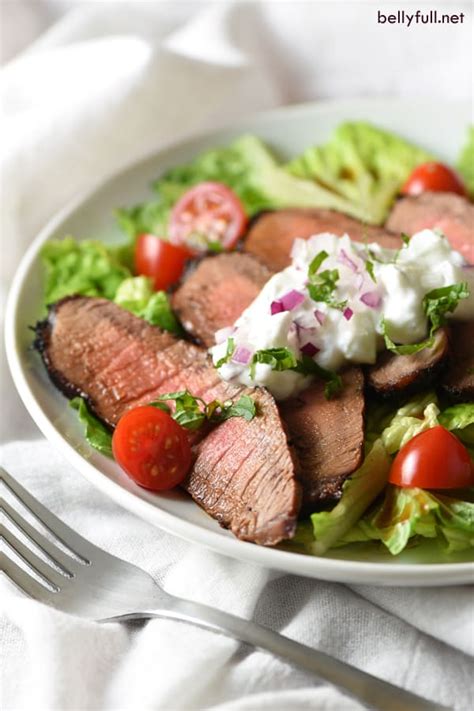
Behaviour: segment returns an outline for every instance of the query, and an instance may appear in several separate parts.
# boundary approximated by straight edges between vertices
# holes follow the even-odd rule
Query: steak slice
[[[352,368],[344,374],[344,389],[338,397],[328,402],[324,395],[324,382],[316,381],[298,397],[279,404],[280,412],[298,456],[301,467],[300,478],[303,484],[303,499],[307,507],[337,498],[343,482],[361,463],[364,435],[364,403],[362,371],[358,368]],[[214,332],[219,328],[231,325],[253,300],[270,274],[253,256],[235,253],[203,260],[197,270],[188,279],[178,293],[187,317],[183,319],[185,327],[191,322],[193,335],[208,346],[214,345]],[[222,298],[217,298],[212,284],[226,285],[229,293],[234,294],[234,283],[240,284],[238,292],[229,303],[221,290]],[[213,293],[211,308],[201,302],[201,293],[206,287],[209,283],[208,294]],[[186,294],[192,298],[196,293],[196,302],[188,305],[185,298]],[[250,280],[251,275],[260,281],[252,284]],[[245,280],[240,279],[245,273]]]
[[[436,333],[433,346],[422,350],[411,355],[398,355],[387,350],[379,354],[376,364],[366,369],[368,386],[381,396],[391,396],[415,391],[429,385],[447,362],[449,351],[449,342],[447,328],[441,328]]]
[[[179,317],[185,329],[207,347],[215,344],[214,335],[216,331],[224,327],[231,326],[256,297],[272,274],[267,268],[250,255],[234,252],[206,258],[201,261],[196,269],[184,282],[172,297],[172,305]]]
[[[357,367],[350,367],[341,374],[344,386],[338,395],[329,400],[325,398],[323,381],[316,381],[298,396],[279,404],[292,443],[295,447],[301,464],[301,478],[303,486],[303,507],[307,510],[341,497],[343,482],[361,465],[363,458],[364,432],[364,377],[361,369]]]
[[[386,223],[387,228],[396,232],[404,232],[411,235],[425,228],[435,228],[441,230],[447,237],[453,248],[461,252],[468,263],[474,264],[474,205],[463,197],[452,193],[427,192],[415,197],[404,197],[396,203]]]
[[[241,418],[232,418],[220,424],[209,434],[194,442],[194,462],[184,486],[198,504],[241,539],[271,546],[294,535],[301,496],[295,473],[295,464],[275,402],[266,390],[235,386],[221,380],[202,349],[185,341],[179,341],[107,300],[87,297],[67,297],[53,306],[47,319],[37,325],[35,345],[41,354],[52,381],[69,397],[80,395],[86,398],[92,411],[110,426],[114,426],[122,414],[131,407],[150,402],[161,394],[185,389],[208,400],[216,398],[223,401],[249,394],[257,402],[258,414],[250,423]]]
[[[451,321],[450,332],[451,355],[448,369],[442,381],[442,387],[447,393],[456,399],[463,400],[474,401],[474,321],[458,322]]]
[[[263,213],[257,217],[250,228],[244,243],[244,250],[254,255],[271,270],[279,271],[289,265],[291,248],[294,240],[299,237],[306,239],[316,234],[327,232],[341,236],[347,233],[351,239],[360,242],[376,242],[385,247],[397,249],[402,245],[401,239],[381,228],[366,225],[338,212],[321,209],[284,209]]]

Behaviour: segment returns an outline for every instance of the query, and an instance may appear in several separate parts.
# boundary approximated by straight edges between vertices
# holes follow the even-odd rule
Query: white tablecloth
[[[261,4],[126,2],[106,2],[62,3],[70,12],[27,52],[5,67],[1,76],[3,116],[1,289],[4,295],[19,257],[38,229],[67,200],[101,176],[111,173],[137,156],[185,133],[279,104],[308,99],[367,95],[440,96],[440,101],[470,94],[470,2],[428,4],[466,13],[464,25],[403,27],[377,25],[375,3],[270,2]],[[2,458],[5,466],[61,517],[98,545],[145,568],[171,591],[254,619],[405,687],[461,710],[472,705],[473,610],[471,588],[410,590],[338,585],[277,574],[233,561],[162,533],[113,504],[72,470],[41,436],[16,396],[2,360]],[[3,709],[134,709],[356,709],[360,706],[327,685],[262,652],[245,650],[233,641],[169,621],[155,620],[143,625],[99,625],[70,618],[25,599],[1,576],[1,704]],[[423,5],[377,3],[387,8],[412,10]]]

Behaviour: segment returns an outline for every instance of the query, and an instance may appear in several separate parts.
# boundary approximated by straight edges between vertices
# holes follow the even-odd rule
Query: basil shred
[[[396,345],[389,336],[386,323],[383,318],[381,324],[386,347],[389,350],[399,355],[410,355],[418,352],[426,348],[432,347],[435,333],[446,321],[445,314],[454,312],[460,301],[469,296],[469,291],[467,282],[459,283],[435,289],[427,293],[423,300],[423,309],[430,323],[429,334],[427,338],[420,342],[415,344],[401,345]]]

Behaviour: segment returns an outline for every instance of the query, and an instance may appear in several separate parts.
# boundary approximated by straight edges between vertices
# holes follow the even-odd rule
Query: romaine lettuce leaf
[[[45,280],[44,291],[46,304],[53,303],[66,296],[73,294],[79,294],[89,296],[100,296],[109,299],[113,299],[121,282],[131,274],[127,265],[122,262],[120,249],[107,247],[104,243],[94,240],[78,241],[71,237],[67,237],[61,240],[53,240],[45,244],[41,251],[41,257],[45,270]]]
[[[457,164],[457,168],[463,179],[468,192],[471,197],[474,197],[474,125],[468,128],[468,134],[466,143],[463,148]]]
[[[452,406],[443,411],[439,416],[439,423],[447,429],[451,431],[467,445],[474,446],[474,403],[465,403]]]
[[[398,410],[391,422],[382,432],[382,440],[388,452],[393,454],[403,447],[413,437],[430,428],[435,427],[438,423],[439,408],[433,401],[422,410],[423,416],[422,420],[419,416],[405,415],[405,407]]]
[[[434,159],[432,155],[389,132],[377,128],[365,122],[349,122],[339,126],[325,145],[309,148],[300,156],[289,163],[288,170],[297,177],[325,186],[353,206],[353,211],[342,210],[356,216],[363,214],[366,221],[375,224],[383,223],[394,200],[402,185],[416,166],[422,163]]]
[[[261,210],[291,207],[325,208],[337,210],[368,222],[375,222],[372,206],[353,191],[346,194],[341,189],[345,181],[340,177],[328,186],[324,180],[318,182],[312,174],[300,175],[295,167],[299,161],[283,166],[260,139],[252,135],[243,135],[228,146],[210,150],[198,156],[192,162],[171,169],[154,183],[156,198],[128,209],[120,209],[117,214],[120,225],[131,238],[142,232],[149,232],[165,238],[168,232],[168,222],[171,209],[182,194],[195,184],[205,181],[222,182],[234,190],[241,200],[247,214],[251,216]],[[395,192],[391,181],[389,191],[391,200]],[[396,180],[395,193],[401,181]]]
[[[402,488],[388,484],[384,499],[374,510],[365,515],[339,544],[344,544],[358,540],[379,540],[385,545],[392,555],[396,555],[403,551],[413,537],[417,536],[428,538],[438,538],[447,552],[460,551],[474,546],[474,503],[436,494],[417,488]]]
[[[153,187],[157,196],[152,200],[128,209],[117,210],[119,224],[129,236],[134,237],[141,232],[148,232],[165,237],[168,233],[168,222],[171,209],[177,201],[189,188],[203,181],[222,182],[235,191],[249,216],[263,209],[270,207],[269,200],[254,183],[252,179],[254,157],[251,150],[237,141],[229,146],[209,150],[198,156],[190,163],[174,167],[154,182]],[[260,153],[267,154],[267,149],[256,137],[254,148],[256,156]],[[268,159],[273,163],[273,159],[268,152]]]
[[[340,500],[332,510],[311,514],[311,521],[313,526],[314,540],[309,547],[310,552],[316,555],[322,555],[339,542],[349,532],[369,506],[383,490],[386,484],[391,464],[391,460],[380,438],[375,442],[360,468],[344,483],[343,492]]]
[[[147,321],[153,325],[157,326],[176,335],[182,335],[182,329],[178,321],[171,308],[167,294],[163,291],[153,292],[151,279],[143,276],[125,278],[118,288],[114,299],[115,303]]]
[[[84,433],[87,441],[93,448],[108,457],[113,457],[112,450],[112,434],[102,422],[90,412],[84,399],[80,397],[75,397],[69,402],[70,406],[78,412],[78,417],[80,421],[85,427]]]

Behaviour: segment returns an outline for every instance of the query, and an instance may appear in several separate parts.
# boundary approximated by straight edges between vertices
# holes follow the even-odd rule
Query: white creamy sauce
[[[398,344],[416,343],[428,334],[428,323],[422,304],[424,296],[431,290],[461,282],[468,282],[470,296],[461,300],[451,318],[474,319],[474,269],[468,269],[462,255],[453,249],[440,233],[425,229],[412,237],[407,245],[398,252],[374,244],[366,245],[351,241],[347,234],[343,238],[327,233],[313,236],[308,240],[296,239],[293,245],[291,265],[273,276],[236,322],[230,335],[240,359],[259,350],[281,347],[290,349],[298,360],[305,353],[311,355],[316,363],[329,370],[336,371],[348,363],[375,363],[377,352],[385,348],[382,333],[382,319],[391,338]],[[223,379],[248,385],[266,386],[277,399],[284,399],[299,392],[308,385],[310,378],[290,370],[282,371],[272,370],[270,365],[259,363],[250,368],[250,364],[231,359],[218,369]],[[337,269],[339,276],[331,298],[338,302],[348,301],[343,309],[334,308],[327,303],[313,300],[308,293],[308,268],[314,257],[324,250],[328,255],[317,272]],[[225,356],[228,342],[227,337],[210,350],[215,364]],[[373,266],[374,281],[366,268],[368,259]],[[289,293],[289,310],[275,311],[286,306]],[[296,299],[302,302],[291,306]]]

